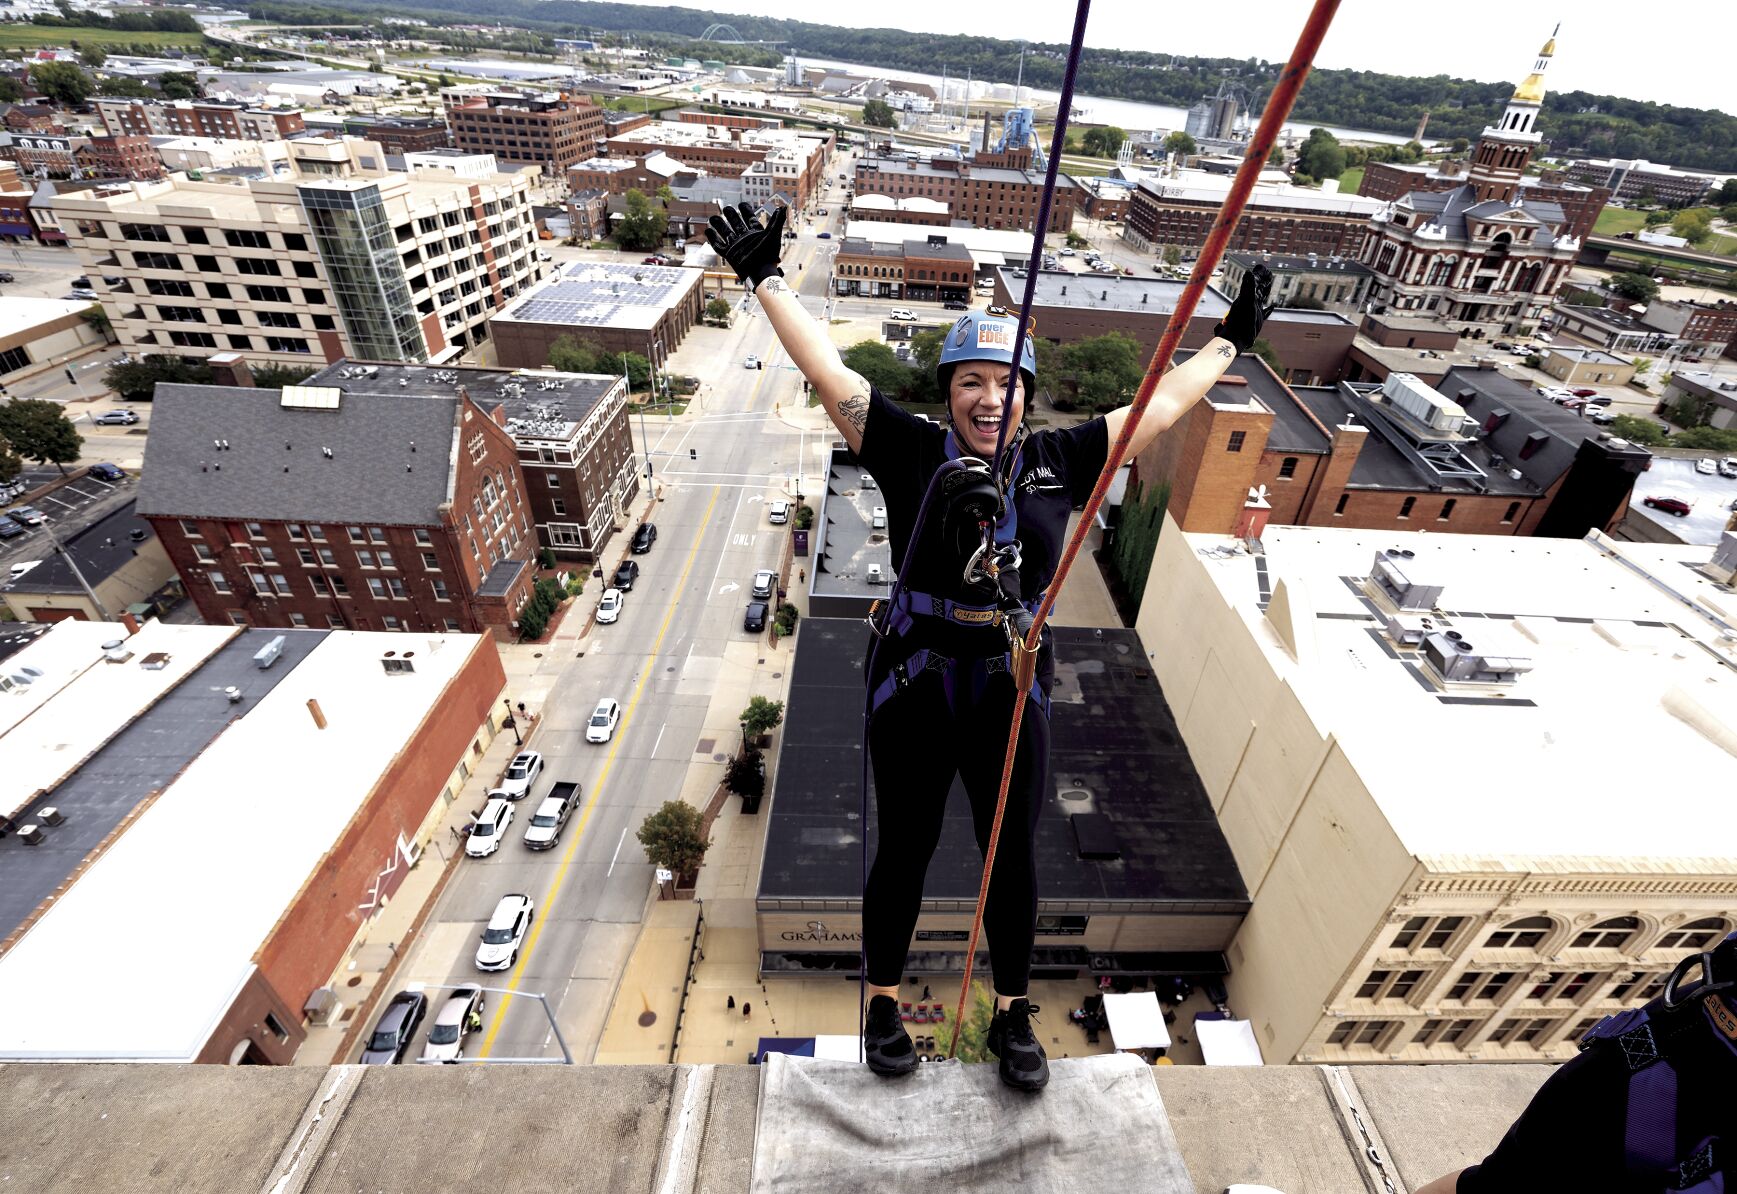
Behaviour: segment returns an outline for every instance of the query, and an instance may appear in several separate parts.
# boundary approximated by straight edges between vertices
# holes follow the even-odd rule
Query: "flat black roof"
[[[0,840],[0,937],[16,929],[145,798],[169,785],[228,726],[281,682],[326,636],[328,631],[251,629],[238,635],[125,727],[61,784],[33,802],[17,820],[19,825],[30,824],[38,807],[54,806],[66,817],[64,824],[49,829],[40,845],[28,846],[12,834]],[[253,665],[252,656],[279,634],[286,639],[282,655],[271,668],[262,672]],[[243,701],[234,705],[221,698],[223,688],[240,687]]]
[[[150,523],[136,513],[136,501],[127,501],[63,542],[75,559],[80,573],[93,586],[107,579],[135,557],[155,535]],[[4,586],[6,591],[44,593],[83,592],[66,558],[58,553],[50,553],[36,567],[19,579]]]
[[[1053,699],[1051,792],[1039,819],[1037,849],[1040,900],[1047,901],[1155,901],[1185,911],[1236,913],[1249,907],[1247,891],[1163,694],[1133,630],[1054,626],[1058,674]],[[857,783],[862,763],[863,667],[868,631],[860,620],[810,617],[800,627],[758,896],[764,899],[856,899],[860,896],[862,824]],[[965,794],[957,779],[950,791],[942,837],[926,878],[925,897],[934,900],[975,900],[982,871]],[[1116,861],[1081,860],[1070,814],[1089,811],[1107,816],[1121,850]],[[867,844],[872,858],[875,843],[872,789]],[[1087,793],[1084,799],[1061,799],[1062,791]]]

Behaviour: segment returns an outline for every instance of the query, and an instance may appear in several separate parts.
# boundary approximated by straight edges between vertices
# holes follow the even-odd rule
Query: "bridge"
[[[1737,271],[1737,259],[1693,249],[1649,244],[1641,241],[1607,236],[1593,235],[1587,237],[1579,259],[1584,265],[1604,265],[1613,252],[1659,259],[1688,267],[1691,271],[1715,281],[1730,282]]]
[[[708,26],[702,34],[700,40],[717,44],[759,46],[778,46],[786,44],[782,41],[756,40],[744,39],[737,29],[727,23],[717,22]]]

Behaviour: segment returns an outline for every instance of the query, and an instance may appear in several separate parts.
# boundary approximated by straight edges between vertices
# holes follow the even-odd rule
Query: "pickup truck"
[[[557,781],[540,803],[530,820],[524,836],[524,846],[535,851],[549,849],[558,844],[565,825],[574,809],[580,802],[581,784],[570,781]]]

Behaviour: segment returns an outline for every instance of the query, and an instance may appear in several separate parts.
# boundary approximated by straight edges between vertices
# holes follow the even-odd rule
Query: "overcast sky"
[[[1693,31],[1696,22],[1673,19],[1695,9],[1666,9],[1664,19],[1645,21],[1634,4],[1599,0],[1506,0],[1501,4],[1431,6],[1382,0],[1344,0],[1317,59],[1318,65],[1412,75],[1442,74],[1487,81],[1517,81],[1530,70],[1532,57],[1559,20],[1563,23],[1556,57],[1546,77],[1551,90],[1582,90],[1737,113],[1737,84],[1730,69],[1730,40],[1714,26]],[[1086,44],[1202,56],[1287,58],[1309,6],[1304,0],[1238,0],[1159,6],[1148,0],[1094,0]],[[967,0],[955,4],[902,0],[876,5],[818,4],[810,0],[715,0],[707,8],[854,27],[879,26],[1066,43],[1071,35],[1074,5],[1063,0]]]

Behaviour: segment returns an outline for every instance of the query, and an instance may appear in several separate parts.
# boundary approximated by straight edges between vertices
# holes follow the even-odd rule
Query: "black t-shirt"
[[[1026,435],[1013,488],[1022,563],[1020,574],[1024,596],[1029,600],[1046,590],[1065,550],[1068,515],[1087,501],[1108,457],[1106,421],[1100,416],[1072,428],[1039,431]],[[895,571],[903,563],[923,498],[932,477],[947,459],[948,429],[903,409],[871,387],[869,411],[858,459],[879,483],[884,494]],[[963,561],[954,562],[950,551],[940,550],[940,510],[932,503],[923,543],[912,560],[911,575],[900,578],[908,589],[934,596],[982,604],[982,598],[966,595],[961,577]],[[914,640],[958,658],[984,657],[1006,651],[1006,635],[1002,629],[962,627],[930,617],[918,617],[910,635]]]
[[[1619,1043],[1603,1042],[1571,1059],[1549,1078],[1488,1158],[1459,1175],[1456,1194],[1505,1194],[1517,1191],[1607,1191],[1611,1194],[1652,1194],[1661,1188],[1625,1178],[1625,1131],[1629,1074]],[[1701,1023],[1667,1042],[1664,1051],[1678,1073],[1678,1136],[1675,1163],[1688,1159],[1706,1137],[1720,1137],[1727,1159],[1737,1144],[1737,1101],[1731,1094],[1737,1083],[1737,1056],[1709,1024]],[[1689,1013],[1700,1019],[1707,1014],[1699,1006]]]

